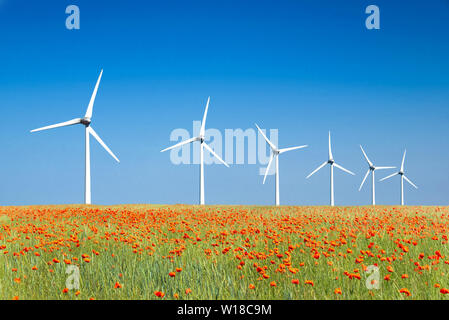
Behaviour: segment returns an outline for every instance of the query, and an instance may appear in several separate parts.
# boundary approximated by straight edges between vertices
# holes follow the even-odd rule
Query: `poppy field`
[[[327,299],[449,299],[449,252],[448,247],[449,207],[250,207],[244,206],[130,205],[126,206],[58,206],[0,207],[0,299],[98,299]]]

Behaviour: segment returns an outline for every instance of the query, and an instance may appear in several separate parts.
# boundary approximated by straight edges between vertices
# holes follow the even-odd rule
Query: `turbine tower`
[[[287,148],[279,149],[268,139],[264,133],[259,127],[257,124],[255,124],[258,130],[264,138],[269,145],[271,149],[271,153],[269,162],[264,176],[263,183],[264,185],[268,173],[270,169],[273,160],[275,157],[275,202],[276,206],[280,206],[279,187],[279,160],[278,158],[280,154],[290,151],[307,147],[307,145],[293,147]]]
[[[187,144],[192,143],[196,141],[200,141],[200,193],[200,204],[203,205],[205,204],[204,175],[204,147],[216,158],[223,164],[227,167],[229,166],[221,157],[220,158],[206,142],[205,144],[205,127],[207,114],[210,101],[210,96],[208,98],[203,118],[201,125],[199,136],[183,141],[177,144],[160,151],[164,152],[181,146]]]
[[[32,134],[34,132],[46,130],[55,128],[81,124],[85,126],[85,204],[91,204],[91,182],[90,159],[90,143],[89,138],[91,134],[103,147],[117,162],[121,162],[119,160],[98,135],[91,126],[91,121],[94,103],[103,72],[102,69],[96,84],[92,95],[86,112],[83,118],[78,118],[74,119],[64,122],[40,128],[31,130]]]
[[[398,172],[381,179],[380,181],[383,181],[391,178],[397,175],[400,175],[401,180],[400,181],[400,200],[401,205],[404,205],[404,179],[411,185],[415,188],[418,189],[418,188],[410,179],[405,176],[404,169],[404,163],[406,154],[406,150],[405,149],[403,156],[400,171]]]
[[[356,175],[354,173],[344,168],[335,162],[333,158],[331,146],[331,134],[329,130],[329,137],[328,156],[328,160],[326,161],[317,168],[306,177],[306,179],[310,178],[310,177],[322,168],[327,164],[331,165],[330,166],[330,205],[334,207],[334,183],[333,172],[334,166],[345,172],[346,172],[352,175]]]
[[[360,145],[361,150],[369,166],[369,168],[365,175],[363,180],[360,186],[359,191],[361,190],[369,174],[372,173],[372,205],[375,205],[375,171],[378,170],[393,169],[396,167],[387,166],[389,167],[376,167],[369,159],[364,150],[362,146]]]

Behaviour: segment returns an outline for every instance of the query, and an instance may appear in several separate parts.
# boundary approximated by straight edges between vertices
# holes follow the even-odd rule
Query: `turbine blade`
[[[268,144],[269,144],[272,150],[277,150],[276,146],[270,141],[264,133],[259,127],[256,123],[255,125]]]
[[[79,118],[75,119],[73,119],[68,121],[52,125],[47,126],[32,130],[29,132],[35,132],[52,129],[55,128],[69,126],[81,123],[81,119]]]
[[[417,189],[419,188],[408,178],[404,175],[404,179],[410,184]]]
[[[368,171],[366,173],[366,175],[365,175],[363,180],[359,188],[359,192],[361,190],[365,182],[365,181],[367,178],[371,170],[369,168]]]
[[[392,174],[379,180],[379,181],[383,181],[391,178],[394,176],[398,175],[400,173],[395,173],[393,174]]]
[[[92,117],[93,107],[98,89],[102,77],[103,71],[103,69],[102,69],[99,76],[97,81],[93,92],[85,115],[86,118],[90,118]]]
[[[388,166],[384,167],[375,167],[375,170],[381,170],[390,169],[394,169],[397,167],[391,166]]]
[[[227,167],[229,167],[229,166],[221,157],[217,155],[209,145],[204,142],[203,143],[204,147],[215,157],[223,164]]]
[[[360,145],[361,150],[366,160],[370,166],[373,166],[373,164],[369,159],[364,150],[362,146]]]
[[[181,146],[186,144],[194,142],[199,140],[198,136],[193,138],[189,139],[176,144],[172,146],[162,150],[159,152],[164,152]]]
[[[341,170],[346,172],[352,175],[356,175],[354,173],[344,168],[336,163],[334,163],[334,166],[340,169]]]
[[[272,162],[272,161],[274,158],[274,154],[272,151],[271,154],[269,162],[264,176],[263,183],[264,185],[265,183],[266,178],[271,166]]]
[[[210,97],[208,97],[208,98],[205,110],[203,117],[202,124],[201,122],[200,136],[204,136],[205,132],[205,127],[206,121],[208,110],[209,105],[210,101]]]
[[[109,148],[102,140],[90,125],[88,128],[88,130],[89,132],[111,156],[118,162],[120,162],[119,160]]]
[[[403,156],[401,166],[401,170],[399,171],[404,172],[404,163],[406,154],[406,150],[405,149]]]
[[[328,149],[329,160],[333,159],[332,151],[331,146],[331,134],[329,130],[329,151]]]
[[[299,146],[287,148],[279,149],[279,153],[282,153],[290,151],[304,148],[308,147],[308,145],[302,145],[304,146]]]
[[[326,161],[322,164],[311,173],[306,177],[306,179],[310,178],[310,177],[322,168],[329,162],[327,161]]]

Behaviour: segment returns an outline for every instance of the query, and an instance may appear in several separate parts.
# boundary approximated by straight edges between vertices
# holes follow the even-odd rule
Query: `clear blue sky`
[[[0,105],[2,119],[0,129],[0,205],[83,203],[84,181],[84,143],[82,126],[76,126],[30,135],[30,129],[83,116],[100,69],[105,69],[94,109],[93,127],[122,161],[118,165],[94,140],[91,144],[92,164],[92,197],[95,204],[138,203],[198,203],[198,165],[172,165],[169,153],[160,153],[161,148],[171,145],[169,134],[175,128],[191,129],[192,121],[201,119],[206,98],[212,96],[207,125],[210,129],[249,128],[256,122],[264,128],[278,128],[281,147],[309,143],[309,149],[282,154],[280,165],[281,204],[328,204],[329,172],[325,169],[309,180],[304,177],[327,158],[327,131],[332,130],[335,160],[358,175],[354,177],[335,171],[336,205],[359,205],[371,202],[369,184],[359,193],[358,188],[367,168],[358,145],[363,144],[370,157],[379,165],[400,165],[403,149],[407,148],[406,168],[408,175],[420,188],[416,191],[406,184],[406,204],[448,205],[449,173],[449,0],[418,1],[311,1],[121,1],[38,1],[0,0]],[[206,204],[274,204],[274,175],[263,186],[258,165],[235,165],[228,169],[220,165],[206,166]],[[377,183],[378,204],[396,204],[399,199],[399,179]],[[381,13],[381,30],[365,29],[365,7],[371,4],[379,5]],[[77,3],[81,12],[81,30],[65,29],[65,7]]]

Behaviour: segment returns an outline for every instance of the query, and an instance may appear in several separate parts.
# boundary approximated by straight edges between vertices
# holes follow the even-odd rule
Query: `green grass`
[[[165,295],[162,299],[192,299],[446,299],[449,295],[440,293],[440,288],[449,288],[449,255],[446,237],[449,226],[449,209],[445,207],[294,207],[198,206],[130,205],[106,207],[104,206],[71,206],[23,207],[0,207],[0,246],[6,246],[0,253],[0,299],[11,299],[16,296],[23,299],[160,299],[154,292],[162,291]],[[74,289],[63,293],[68,275],[64,258],[79,267],[80,278],[79,296]],[[370,290],[365,286],[368,275],[363,268],[378,263],[380,288]],[[262,279],[253,263],[266,268],[269,279]],[[348,279],[344,271],[359,274],[361,279]],[[410,298],[398,291],[406,287],[411,293]],[[438,249],[442,258],[429,259]],[[82,254],[90,255],[90,263],[83,261]],[[390,282],[383,279],[388,273],[392,276]],[[313,280],[314,286],[306,285],[305,280]],[[299,270],[294,274],[289,271],[289,266]],[[334,293],[336,288],[341,288],[341,296]],[[395,272],[388,272],[387,266],[392,266]],[[320,253],[319,259],[314,258],[315,251]],[[169,276],[170,271],[177,273],[174,278]],[[242,268],[238,269],[239,261],[244,261]],[[293,284],[292,279],[298,279],[300,284]],[[122,288],[113,288],[117,281]],[[398,244],[404,245],[409,249],[405,251]],[[418,259],[420,253],[424,253],[424,259]],[[355,262],[360,255],[364,261]],[[423,269],[417,270],[416,261]],[[272,281],[276,283],[275,287],[269,286]],[[384,260],[395,257],[393,262]],[[61,262],[52,263],[55,258]],[[251,283],[256,289],[249,289]],[[278,259],[277,253],[284,255]],[[402,279],[404,273],[409,277]]]

